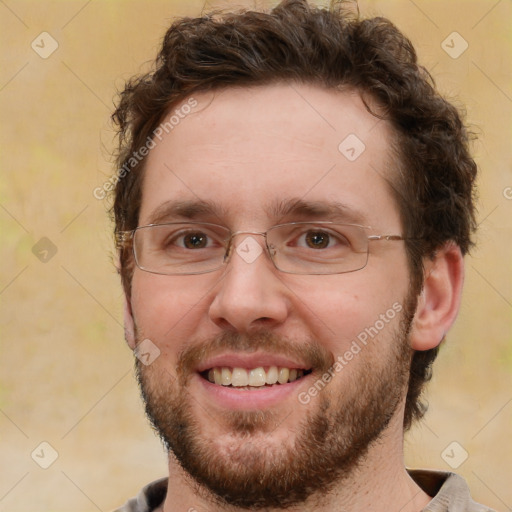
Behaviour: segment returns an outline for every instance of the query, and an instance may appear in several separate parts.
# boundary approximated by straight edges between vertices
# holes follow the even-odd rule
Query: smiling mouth
[[[235,367],[214,367],[200,373],[201,377],[207,380],[211,383],[222,386],[246,390],[253,390],[265,387],[270,387],[276,385],[282,385],[296,381],[311,373],[311,370],[272,366],[270,367],[258,367],[250,369]]]

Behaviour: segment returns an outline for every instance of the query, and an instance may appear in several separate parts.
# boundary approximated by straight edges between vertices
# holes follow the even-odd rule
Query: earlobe
[[[134,351],[136,344],[135,330],[133,316],[129,300],[125,294],[124,309],[124,327],[125,339],[130,348]]]
[[[411,347],[415,350],[429,350],[439,345],[456,318],[459,310],[464,276],[464,261],[459,247],[454,242],[449,242],[437,251],[434,258],[425,261],[425,273],[423,289],[419,297],[416,311],[413,321],[411,335]]]

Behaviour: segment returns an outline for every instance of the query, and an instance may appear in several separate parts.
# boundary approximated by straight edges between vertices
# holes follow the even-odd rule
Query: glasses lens
[[[142,269],[150,272],[169,275],[178,274],[196,274],[208,272],[220,267],[223,263],[229,232],[227,228],[210,224],[180,223],[169,223],[171,224],[154,225],[137,228],[134,237],[134,252],[137,265]]]
[[[299,274],[335,274],[355,271],[361,269],[368,263],[368,238],[364,227],[356,225],[336,224],[328,222],[308,223],[297,222],[279,225],[272,228],[267,232],[267,243],[271,257],[277,269],[283,272]],[[136,262],[139,268],[149,272],[166,275],[199,274],[213,271],[223,266],[230,237],[230,231],[226,227],[205,223],[170,223],[140,227],[135,230],[133,248]]]
[[[276,226],[270,230],[267,236],[268,243],[275,266],[283,272],[302,274],[334,274],[354,271],[362,268],[366,265],[368,257],[368,240],[364,227],[355,225],[332,224],[327,223],[293,223]]]

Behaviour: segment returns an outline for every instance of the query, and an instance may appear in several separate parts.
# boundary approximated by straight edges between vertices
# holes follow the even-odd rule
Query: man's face
[[[404,242],[371,242],[367,266],[355,272],[331,275],[301,275],[282,273],[274,267],[266,250],[259,254],[254,242],[264,247],[264,236],[237,234],[228,264],[214,272],[196,275],[167,276],[134,270],[131,301],[137,343],[147,338],[160,349],[160,356],[147,366],[139,363],[139,376],[150,417],[185,471],[225,502],[247,507],[283,506],[301,501],[352,473],[385,428],[399,437],[410,355],[407,339],[411,308],[406,305],[409,281]],[[234,231],[262,232],[279,223],[307,221],[334,221],[372,226],[368,234],[401,234],[399,215],[384,177],[391,175],[391,129],[368,113],[358,95],[306,86],[277,85],[194,95],[199,105],[151,150],[146,165],[139,225],[189,220],[220,224]],[[273,381],[271,366],[303,377],[289,382],[250,387],[210,383],[214,371],[237,374],[242,380],[257,368],[264,368],[263,378]],[[329,368],[333,378],[324,377]]]

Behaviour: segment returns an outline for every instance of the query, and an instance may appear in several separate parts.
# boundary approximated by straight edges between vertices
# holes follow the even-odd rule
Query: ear
[[[427,259],[424,266],[425,270],[425,275],[422,292],[418,299],[418,303],[411,330],[411,347],[416,350],[424,351],[438,346],[442,341],[455,320],[459,310],[464,276],[464,262],[459,246],[452,242],[448,242],[437,251],[433,259]]]
[[[134,350],[136,346],[136,342],[135,329],[132,311],[130,302],[129,298],[125,295],[124,298],[124,327],[125,339],[130,348]]]

